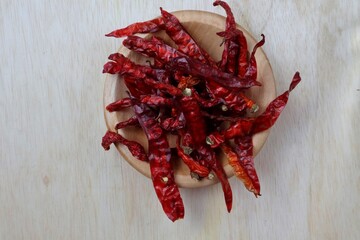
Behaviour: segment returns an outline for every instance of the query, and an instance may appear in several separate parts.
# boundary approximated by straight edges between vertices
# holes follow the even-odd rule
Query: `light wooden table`
[[[287,88],[293,74],[297,69],[302,73],[303,81],[291,96],[288,106],[272,131],[266,145],[255,160],[262,185],[262,197],[256,199],[234,178],[230,180],[234,194],[234,207],[230,215],[226,211],[220,185],[197,189],[181,189],[186,209],[186,218],[173,224],[163,213],[149,180],[135,171],[122,159],[114,148],[105,153],[99,144],[106,129],[103,117],[102,98],[104,79],[101,70],[107,56],[119,47],[121,41],[103,37],[105,33],[134,22],[149,19],[158,15],[160,5],[169,11],[188,9],[204,10],[224,14],[220,8],[214,8],[211,1],[138,0],[90,1],[41,1],[1,0],[0,5],[0,194],[0,240],[35,239],[309,239],[360,239],[360,126],[360,8],[359,1],[304,0],[298,1],[237,0],[229,1],[238,22],[256,36],[264,33],[268,40],[263,48],[271,62],[279,94]]]

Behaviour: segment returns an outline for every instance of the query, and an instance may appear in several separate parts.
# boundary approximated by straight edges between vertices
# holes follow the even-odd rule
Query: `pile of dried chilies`
[[[133,108],[134,116],[125,121],[118,123],[115,128],[120,129],[130,126],[137,126],[142,128],[148,138],[148,153],[140,143],[126,139],[117,132],[108,131],[102,139],[102,145],[107,151],[112,143],[125,145],[134,157],[140,160],[149,162],[153,184],[157,195],[166,214],[173,221],[184,217],[184,205],[178,188],[174,180],[174,171],[171,164],[172,159],[181,159],[189,167],[192,177],[198,180],[216,175],[222,186],[228,212],[232,207],[232,192],[226,175],[216,153],[220,150],[224,152],[237,177],[243,182],[246,188],[257,196],[260,195],[260,183],[254,166],[252,136],[271,127],[275,122],[286,105],[290,93],[301,80],[299,73],[295,74],[288,90],[272,101],[263,113],[257,117],[247,117],[246,111],[258,111],[258,106],[244,95],[244,91],[253,86],[261,86],[257,79],[256,50],[265,43],[265,37],[255,45],[251,53],[248,52],[246,39],[242,31],[237,29],[234,17],[229,6],[224,1],[215,1],[214,6],[222,6],[227,14],[225,30],[216,34],[224,38],[224,48],[221,60],[217,63],[193,39],[175,16],[161,8],[161,16],[152,20],[133,24],[127,27],[116,30],[106,35],[119,38],[124,37],[123,45],[129,49],[145,56],[153,58],[154,62],[148,66],[138,65],[119,53],[110,54],[108,62],[104,65],[103,72],[122,76],[129,93],[127,97],[110,104],[105,108],[109,111],[120,111],[126,108]],[[139,33],[151,33],[164,30],[177,45],[177,49],[167,45],[162,39],[152,36],[149,40],[133,35]],[[167,133],[177,136],[177,145],[175,149],[170,148],[167,138]]]

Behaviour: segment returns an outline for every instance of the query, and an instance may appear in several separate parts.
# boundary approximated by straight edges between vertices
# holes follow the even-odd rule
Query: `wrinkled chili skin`
[[[163,18],[159,17],[148,21],[135,23],[128,26],[124,28],[113,31],[105,35],[105,36],[110,37],[114,37],[118,38],[136,34],[137,33],[151,33],[156,32],[162,29],[164,24]]]
[[[247,189],[255,194],[255,196],[259,196],[260,194],[259,189],[260,191],[259,183],[258,179],[256,178],[252,178],[249,176],[253,175],[252,171],[255,170],[251,165],[246,167],[244,163],[252,162],[243,158],[248,158],[253,157],[247,154],[252,153],[252,150],[250,151],[245,152],[244,156],[239,157],[238,155],[229,144],[223,144],[222,143],[221,148],[226,155],[228,159],[229,164],[231,165],[234,170],[234,174],[242,181]],[[250,145],[249,147],[244,149],[251,149]],[[247,168],[251,168],[250,172]],[[253,179],[257,180],[255,183]],[[257,176],[256,173],[255,171],[255,175]]]
[[[138,120],[136,116],[134,116],[124,121],[122,121],[116,124],[115,129],[120,129],[130,126],[138,126],[139,124]]]
[[[236,61],[239,54],[239,43],[237,40],[237,35],[233,35],[230,37],[223,36],[227,34],[225,33],[234,33],[236,30],[236,24],[235,19],[231,10],[227,3],[222,1],[215,1],[212,5],[217,6],[219,5],[225,9],[227,15],[226,22],[226,26],[224,34],[220,33],[217,34],[220,36],[225,37],[224,49],[222,56],[221,63],[220,61],[220,66],[222,70],[226,70],[229,73],[236,74],[237,69],[237,65]]]
[[[163,63],[165,63],[171,61],[171,59],[182,56],[186,56],[184,54],[180,52],[168,45],[164,43],[159,43],[161,42],[140,38],[142,37],[133,36],[129,36],[123,41],[123,45],[129,49],[136,52],[148,57],[152,57],[157,60]]]
[[[184,217],[184,205],[174,178],[174,172],[170,163],[171,155],[171,151],[165,134],[156,120],[156,114],[143,104],[137,102],[133,99],[133,108],[138,120],[146,135],[148,140],[148,155],[150,166],[151,175],[156,194],[162,205],[164,211],[171,221],[175,221]]]
[[[285,92],[270,103],[266,109],[265,112],[255,119],[253,124],[252,133],[253,134],[263,131],[270,128],[272,126],[273,126],[276,121],[287,104],[290,92],[294,89],[301,80],[301,78],[299,72],[296,72],[291,83],[289,87],[289,90]]]
[[[250,57],[249,63],[245,76],[247,78],[251,78],[249,79],[256,80],[257,78],[257,65],[255,55],[257,49],[265,44],[265,38],[264,34],[261,34],[262,38],[254,47]]]
[[[167,67],[169,69],[178,70],[186,74],[190,74],[190,75],[198,77],[203,78],[207,81],[214,81],[218,83],[223,86],[233,90],[247,89],[253,86],[261,86],[261,84],[255,80],[251,80],[246,78],[240,78],[227,73],[208,65],[202,63],[194,59],[190,59],[189,57],[184,56],[172,58],[170,62]]]
[[[216,157],[216,155],[214,151],[209,147],[205,145],[204,145],[197,149],[197,151],[200,156],[201,161],[200,163],[205,166],[206,166],[213,171],[219,180],[221,184],[223,190],[224,196],[225,201],[228,212],[230,212],[232,208],[232,192],[228,179],[224,170],[220,162]]]
[[[208,176],[210,172],[209,169],[199,163],[190,156],[184,152],[184,151],[180,145],[180,141],[178,136],[177,143],[177,148],[178,156],[183,159],[184,163],[189,167],[190,171],[199,175],[200,177],[204,177]]]
[[[178,50],[183,53],[206,64],[209,64],[215,66],[215,63],[205,51],[199,47],[195,41],[184,28],[176,17],[170,13],[160,8],[162,16],[164,20],[164,28],[166,32],[169,36],[175,43],[178,46]]]
[[[251,179],[252,185],[254,189],[252,190],[256,197],[260,195],[260,184],[255,168],[253,154],[253,149],[252,136],[245,136],[247,137],[240,138],[236,138],[234,139],[235,145],[234,149],[236,153],[239,158],[239,161],[242,165],[248,177]]]
[[[142,145],[134,141],[131,141],[126,139],[119,134],[114,132],[108,131],[107,131],[102,140],[102,145],[105,150],[109,150],[111,144],[115,144],[119,143],[125,145],[133,156],[138,159],[142,161],[148,161],[147,155]]]
[[[186,123],[186,126],[189,132],[192,136],[193,143],[196,148],[204,144],[205,144],[206,134],[206,127],[205,122],[201,114],[201,110],[196,100],[191,96],[185,96],[181,98],[179,102],[180,102],[179,107],[184,115]]]
[[[119,111],[125,108],[131,107],[131,102],[130,98],[124,98],[116,101],[107,105],[106,108],[107,111],[111,112],[115,111]]]

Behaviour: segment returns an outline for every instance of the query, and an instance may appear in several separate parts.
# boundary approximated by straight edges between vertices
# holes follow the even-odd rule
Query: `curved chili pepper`
[[[228,212],[230,212],[232,208],[232,191],[228,180],[225,172],[220,162],[216,157],[215,152],[210,148],[206,146],[201,146],[201,147],[197,149],[197,151],[200,155],[200,157],[202,160],[201,164],[207,166],[212,170],[213,170],[220,182],[222,186],[225,201]]]
[[[129,36],[123,41],[123,45],[129,49],[144,55],[148,57],[152,57],[164,63],[168,62],[175,57],[184,56],[184,54],[180,52],[168,45],[164,43],[161,43],[157,41],[146,39],[136,36]]]
[[[227,157],[229,163],[232,167],[234,171],[235,176],[238,177],[249,191],[254,193],[256,197],[260,195],[260,191],[259,193],[260,187],[259,182],[257,177],[250,178],[252,177],[249,176],[255,175],[251,172],[256,170],[255,169],[251,163],[249,166],[248,162],[252,163],[254,161],[248,160],[244,160],[244,158],[249,158],[253,155],[247,155],[253,152],[251,151],[245,151],[240,153],[243,155],[241,160],[239,157],[228,144],[223,144],[222,143],[221,148]],[[248,165],[248,167],[245,166],[246,162]],[[251,169],[251,171],[247,170],[247,168]],[[242,146],[244,145],[242,142]],[[257,176],[256,171],[255,174]]]
[[[207,81],[214,81],[223,86],[234,90],[245,89],[249,88],[253,86],[261,86],[261,84],[255,80],[250,80],[246,78],[240,78],[227,73],[221,71],[208,65],[202,63],[198,61],[185,56],[181,56],[183,57],[178,57],[172,58],[170,63],[167,65],[168,69],[177,70],[190,75],[203,78]]]
[[[247,175],[251,180],[252,185],[250,189],[247,189],[254,193],[256,197],[260,195],[260,185],[258,177],[255,168],[253,154],[253,149],[252,136],[245,136],[247,137],[239,138],[235,138],[234,141],[235,145],[234,149],[236,153],[239,158],[239,163],[242,164],[243,168],[245,171]]]
[[[211,58],[208,53],[201,48],[189,34],[184,28],[177,18],[173,15],[166,11],[160,8],[162,16],[164,20],[164,28],[166,32],[175,43],[178,47],[178,50],[183,53],[206,64],[210,64],[211,65],[216,66],[215,62]]]
[[[106,110],[110,112],[117,111],[119,111],[125,108],[127,108],[131,106],[131,99],[129,98],[122,98],[124,99],[120,99],[106,106]]]
[[[162,128],[163,129],[170,132],[176,131],[185,127],[186,123],[183,113],[182,113],[177,117],[169,117],[162,120],[161,121],[160,123]]]
[[[159,82],[154,80],[150,78],[145,78],[143,82],[150,86],[156,89],[158,89],[166,92],[173,96],[178,96],[182,95],[182,91],[176,87],[175,87],[172,85],[164,83]]]
[[[248,135],[252,135],[265,130],[269,129],[276,121],[285,107],[287,103],[290,93],[296,86],[301,80],[299,72],[296,72],[290,85],[289,90],[285,92],[272,101],[261,115],[255,118],[249,118],[239,119],[239,121],[232,123],[226,130],[222,132],[224,139],[232,139],[238,137],[243,137]]]
[[[210,172],[209,169],[204,166],[203,166],[192,158],[191,156],[187,155],[184,151],[180,146],[179,140],[179,136],[177,139],[177,147],[178,155],[184,162],[189,168],[191,172],[195,173],[199,176],[201,177],[205,177],[209,175]]]
[[[159,106],[172,106],[174,101],[173,100],[173,99],[161,97],[162,96],[152,95],[145,95],[140,98],[141,103],[144,103],[148,105]]]
[[[139,124],[138,120],[136,116],[134,116],[124,121],[120,122],[116,124],[115,129],[120,129],[130,126],[138,126]]]
[[[239,53],[239,44],[237,40],[237,34],[232,34],[236,32],[236,24],[235,19],[231,10],[227,3],[222,1],[215,1],[212,5],[217,6],[219,5],[225,9],[227,15],[225,32],[217,33],[219,36],[225,37],[224,44],[224,48],[221,61],[220,66],[222,70],[226,70],[228,73],[232,73],[235,74],[237,66],[236,60]],[[231,38],[230,36],[226,37],[224,36],[226,35],[230,35],[226,33],[231,33]]]
[[[165,134],[155,119],[156,114],[143,104],[137,103],[134,98],[133,103],[133,108],[138,120],[146,135],[148,140],[149,151],[148,155],[150,166],[151,174],[155,191],[162,205],[164,211],[170,220],[174,221],[184,217],[184,205],[174,178],[174,172],[170,163],[171,155],[171,151]]]
[[[133,35],[137,33],[151,33],[159,31],[163,27],[164,23],[163,19],[164,18],[160,17],[148,21],[135,23],[121,29],[118,29],[107,34],[104,36],[110,37],[114,37],[118,38],[126,36]]]
[[[265,130],[270,128],[276,121],[287,104],[290,92],[294,89],[301,80],[301,78],[299,72],[296,72],[290,85],[289,90],[285,92],[270,103],[266,109],[265,112],[255,119],[253,123],[252,134],[254,134]]]
[[[265,41],[265,35],[263,34],[261,34],[262,38],[254,47],[250,57],[249,63],[246,74],[245,75],[246,78],[251,78],[249,79],[256,80],[257,78],[257,65],[255,57],[256,50],[260,47],[264,45]]]
[[[137,142],[128,140],[123,137],[119,134],[114,132],[109,131],[108,130],[102,139],[102,145],[105,150],[109,150],[111,144],[117,144],[117,143],[125,145],[133,156],[138,159],[142,161],[148,161],[148,158],[143,146],[138,143]]]

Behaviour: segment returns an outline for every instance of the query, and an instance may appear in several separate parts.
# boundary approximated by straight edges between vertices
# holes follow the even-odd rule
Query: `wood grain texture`
[[[231,214],[227,214],[220,185],[197,189],[181,189],[186,209],[186,219],[172,224],[163,213],[149,180],[137,172],[121,158],[115,148],[105,153],[100,146],[100,140],[106,128],[102,110],[102,97],[104,81],[101,69],[109,53],[117,51],[119,40],[104,38],[104,34],[118,27],[157,16],[160,6],[169,11],[189,9],[209,11],[224,14],[221,9],[212,7],[212,0],[185,1],[157,0],[151,2],[143,0],[123,1],[40,1],[2,0],[0,4],[0,133],[0,240],[29,239],[360,239],[360,150],[359,146],[360,96],[360,6],[358,1],[298,0],[294,1],[238,0],[229,1],[238,22],[256,36],[264,33],[268,40],[263,48],[271,62],[279,94],[287,88],[293,74],[297,69],[301,72],[303,81],[293,93],[286,109],[273,129],[263,149],[255,160],[262,187],[262,197],[255,199],[234,177],[230,181],[234,194],[234,207]]]

